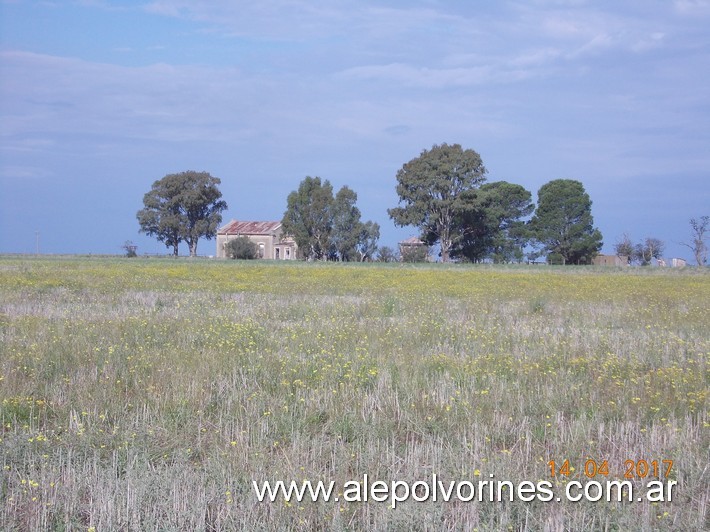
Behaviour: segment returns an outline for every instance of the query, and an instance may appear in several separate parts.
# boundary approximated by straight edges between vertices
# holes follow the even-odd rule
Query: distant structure
[[[242,221],[232,220],[217,231],[216,258],[227,258],[226,246],[229,241],[244,235],[257,245],[258,258],[280,260],[296,260],[298,256],[298,248],[296,242],[290,237],[283,234],[281,222],[275,221]]]
[[[681,258],[672,258],[671,261],[671,266],[675,268],[681,268],[686,266],[687,264],[686,260]]]
[[[429,246],[423,241],[417,237],[411,237],[398,243],[400,256],[403,262],[431,262],[432,259],[429,253]]]
[[[663,258],[659,258],[658,260],[657,258],[657,265],[660,267],[665,267],[667,266],[666,262]]]
[[[628,256],[624,255],[609,255],[597,254],[592,260],[592,265],[603,266],[628,266],[629,262]]]

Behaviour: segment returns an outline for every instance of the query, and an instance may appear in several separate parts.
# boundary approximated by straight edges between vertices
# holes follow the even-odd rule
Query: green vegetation
[[[567,179],[556,179],[542,186],[538,192],[538,205],[530,224],[534,238],[544,246],[543,250],[548,254],[548,262],[553,263],[560,259],[562,264],[589,264],[602,247],[602,236],[599,230],[593,227],[593,217],[591,213],[592,202],[580,181]]]
[[[258,248],[256,243],[246,236],[239,236],[227,242],[225,250],[227,257],[231,259],[250,260],[258,258]]]
[[[685,270],[494,266],[304,263],[300,262],[0,257],[0,528],[4,530],[196,530],[513,529],[700,530],[707,524],[709,431],[710,277],[706,269]],[[623,477],[626,460],[675,460],[670,478],[679,482],[672,503],[469,502],[406,502],[392,510],[386,503],[306,502],[257,503],[251,480],[332,480],[341,484],[367,476],[382,481],[449,480],[550,480],[561,491],[568,477],[550,478],[549,460],[574,466],[571,478],[579,479],[586,460],[609,461],[609,480]]]
[[[206,172],[187,171],[175,174],[170,174],[154,182],[149,192],[144,195],[144,208],[137,212],[140,231],[150,236],[154,236],[169,248],[173,247],[173,255],[177,257],[180,242],[187,243],[191,256],[196,256],[198,240],[203,237],[209,240],[214,237],[222,219],[221,212],[227,209],[227,203],[221,199],[222,195],[218,187],[221,181]]]
[[[333,197],[333,188],[328,180],[307,176],[299,185],[298,189],[290,193],[287,199],[287,208],[282,220],[284,232],[293,237],[303,258],[315,260],[360,261],[371,260],[376,250],[380,232],[379,225],[371,221],[361,222],[361,212],[356,206],[357,194],[347,186],[342,187]]]
[[[405,163],[396,175],[397,183],[396,190],[399,197],[399,206],[388,210],[389,215],[397,226],[413,226],[418,227],[424,240],[430,245],[439,242],[442,260],[449,263],[451,250],[462,237],[464,232],[457,220],[470,206],[475,197],[474,191],[485,181],[486,170],[479,154],[470,148],[465,150],[458,144],[449,145],[444,143],[421,152],[420,156]]]

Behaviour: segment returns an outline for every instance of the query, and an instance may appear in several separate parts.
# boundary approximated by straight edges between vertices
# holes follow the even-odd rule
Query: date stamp
[[[592,479],[598,476],[610,476],[624,478],[630,480],[652,478],[669,478],[673,469],[674,460],[665,459],[660,460],[656,459],[652,460],[641,459],[637,460],[628,459],[623,462],[623,468],[619,464],[615,471],[610,471],[609,461],[605,459],[600,461],[588,458],[581,467],[581,472],[577,474],[577,469],[572,466],[569,459],[565,459],[561,463],[553,459],[547,463],[551,477],[556,478],[562,476],[567,477],[583,475]]]
[[[579,464],[579,469],[575,468],[568,458],[560,462],[553,459],[547,462],[551,478],[564,480],[566,500],[575,502],[583,500],[594,502],[601,500],[623,502],[646,501],[655,503],[672,501],[674,487],[679,483],[669,479],[673,471],[673,460],[667,459],[628,459],[620,463],[610,465],[609,460],[595,460],[590,458]],[[634,495],[635,487],[640,481],[643,493]]]

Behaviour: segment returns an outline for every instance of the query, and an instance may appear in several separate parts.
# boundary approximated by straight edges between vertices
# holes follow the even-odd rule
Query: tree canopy
[[[510,262],[523,260],[523,250],[529,239],[529,231],[523,219],[531,214],[534,209],[531,193],[520,185],[500,181],[483,184],[477,191],[465,193],[470,198],[462,203],[463,207],[457,215],[455,224],[460,235],[452,250],[452,256],[465,258],[473,262],[477,262],[490,257],[495,262]]]
[[[451,248],[463,235],[456,230],[456,217],[465,210],[466,201],[472,198],[464,193],[474,190],[485,181],[486,170],[478,153],[470,149],[465,150],[458,144],[449,145],[445,143],[440,145],[435,145],[429,150],[423,150],[420,156],[404,164],[396,174],[397,183],[396,190],[399,197],[399,206],[388,210],[388,214],[397,226],[415,226],[419,228],[423,238],[430,244],[438,242],[440,246],[442,261],[449,262]]]
[[[592,202],[580,181],[566,179],[559,179],[548,182],[539,189],[537,208],[530,224],[535,239],[541,243],[548,255],[560,256],[563,264],[589,263],[602,247],[602,236],[599,230],[593,227],[593,218],[591,212]]]
[[[342,187],[333,197],[333,187],[327,179],[323,181],[318,177],[307,176],[300,184],[297,190],[290,193],[287,200],[287,208],[282,220],[282,226],[285,233],[293,237],[306,259],[317,260],[334,260],[347,261],[371,259],[376,249],[379,236],[379,225],[373,222],[362,223],[360,210],[356,206],[357,194],[347,186]]]
[[[227,208],[226,202],[221,199],[222,195],[218,186],[222,181],[206,172],[185,171],[177,174],[169,174],[159,180],[154,182],[150,191],[143,196],[144,208],[137,212],[137,218],[140,225],[140,231],[150,236],[154,236],[169,248],[173,247],[173,254],[177,257],[179,242],[187,242],[191,257],[197,254],[197,245],[200,238],[210,239],[215,236],[218,227],[222,220],[221,212]]]
[[[332,205],[334,201],[331,184],[326,180],[322,182],[320,177],[307,176],[300,184],[297,190],[290,193],[287,199],[287,209],[282,220],[283,231],[293,237],[306,258],[319,260],[327,257],[330,235],[332,228]]]
[[[361,262],[370,261],[374,260],[374,256],[378,249],[377,245],[380,237],[380,227],[378,223],[370,221],[359,224],[359,232],[356,247]]]
[[[332,206],[332,215],[333,221],[331,237],[331,243],[332,245],[331,254],[343,261],[350,261],[354,259],[357,253],[357,247],[360,237],[361,222],[360,221],[361,215],[360,211],[356,205],[357,199],[357,195],[353,190],[344,185],[336,194]]]

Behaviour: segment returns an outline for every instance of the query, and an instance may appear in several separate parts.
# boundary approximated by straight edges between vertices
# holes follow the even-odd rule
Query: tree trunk
[[[442,262],[449,262],[449,255],[450,243],[442,240],[441,243],[441,250]]]
[[[452,216],[448,212],[442,213],[442,218],[440,222],[438,222],[438,228],[441,251],[442,262],[449,262],[450,258],[450,251],[452,243],[451,240],[451,232]]]
[[[174,257],[178,257],[178,244],[174,244],[173,247],[173,255]]]
[[[197,239],[195,239],[195,240],[189,243],[190,252],[190,256],[192,257],[196,257],[197,255]]]

